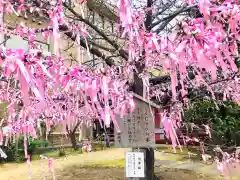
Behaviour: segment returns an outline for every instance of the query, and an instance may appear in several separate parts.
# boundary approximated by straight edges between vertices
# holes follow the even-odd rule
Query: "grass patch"
[[[59,158],[63,156],[73,155],[82,154],[82,150],[80,149],[76,151],[74,149],[70,148],[65,148],[63,152],[61,151],[59,150],[61,149],[55,150],[51,150],[47,152],[41,154],[43,155],[50,158]],[[40,160],[40,154],[35,154],[32,156],[32,160]]]
[[[118,160],[114,160],[102,161],[90,162],[86,164],[86,166],[91,167],[111,167],[120,168],[124,168],[125,166],[125,159],[122,159]]]
[[[164,154],[155,154],[155,159],[160,160],[176,161],[185,161],[187,158],[187,156],[185,155],[169,154],[165,153],[167,154],[162,153]]]
[[[159,152],[163,152],[161,153],[156,153],[155,158],[159,160],[163,160],[178,161],[185,161],[189,159],[189,157],[188,153],[190,152],[194,154],[198,154],[198,148],[199,147],[195,146],[182,147],[182,151],[178,148],[176,148],[176,153],[173,152],[173,148],[169,145],[164,145],[159,147],[158,147],[155,149]],[[195,157],[195,155],[192,155],[191,159]]]
[[[57,151],[52,151],[48,152],[41,154],[47,157],[54,158],[58,158],[59,156],[59,152]],[[40,160],[40,154],[36,154],[32,156],[32,160]]]
[[[199,152],[198,151],[198,147],[194,146],[185,147],[187,146],[183,147],[182,146],[182,150],[181,152],[180,148],[176,148],[176,153],[174,154],[188,154],[188,152],[195,153]],[[162,151],[168,153],[173,153],[173,149],[172,146],[168,145],[164,145],[166,146],[161,146],[156,148],[158,152],[159,151]]]

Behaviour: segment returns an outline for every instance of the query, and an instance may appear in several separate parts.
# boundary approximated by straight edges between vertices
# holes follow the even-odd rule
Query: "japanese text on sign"
[[[120,133],[115,132],[115,146],[118,147],[124,148],[129,147],[150,147],[155,145],[155,129],[154,118],[152,114],[150,109],[149,104],[146,103],[139,100],[136,100],[136,107],[134,112],[122,118],[118,117],[117,119],[119,127],[121,131]]]
[[[126,176],[127,178],[131,177],[142,178],[140,177],[145,177],[144,162],[144,153],[142,152],[127,152],[126,155]]]

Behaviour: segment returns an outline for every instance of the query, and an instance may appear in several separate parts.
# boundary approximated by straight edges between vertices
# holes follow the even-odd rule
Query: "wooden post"
[[[141,148],[141,150],[145,151],[145,165],[146,169],[145,174],[146,178],[145,176],[145,180],[154,180],[154,159],[155,161],[154,156],[154,152],[153,148]]]

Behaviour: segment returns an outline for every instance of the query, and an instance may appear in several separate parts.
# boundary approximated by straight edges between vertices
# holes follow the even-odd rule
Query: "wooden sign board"
[[[146,102],[141,100],[142,99],[135,98],[135,101],[136,107],[134,112],[122,118],[118,117],[117,119],[119,127],[121,131],[120,133],[115,132],[114,139],[115,137],[115,146],[119,148],[142,147],[151,147],[155,145],[155,125],[153,113],[154,111],[150,112],[152,111],[149,109],[153,107]]]

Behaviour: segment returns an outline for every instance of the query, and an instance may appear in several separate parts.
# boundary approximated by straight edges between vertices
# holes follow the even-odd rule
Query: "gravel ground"
[[[57,178],[59,180],[101,180],[124,180],[124,169],[122,168],[104,168],[98,167],[100,168],[93,167],[95,168],[87,167],[79,167],[75,166],[64,170],[64,172],[60,173]],[[196,173],[192,171],[187,170],[171,169],[161,168],[159,168],[154,171],[156,171],[156,175],[161,179],[159,180],[223,180],[223,178],[219,177],[211,177]]]

